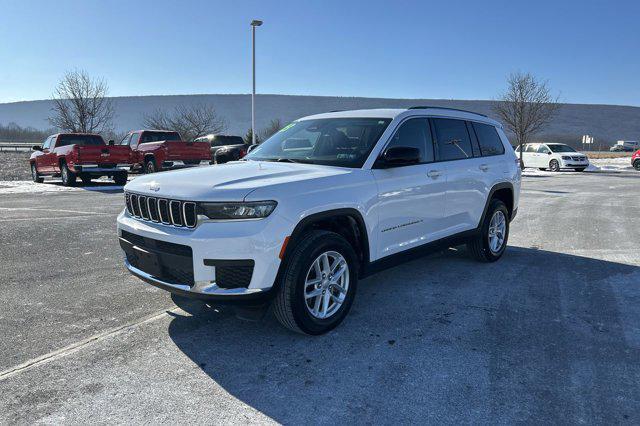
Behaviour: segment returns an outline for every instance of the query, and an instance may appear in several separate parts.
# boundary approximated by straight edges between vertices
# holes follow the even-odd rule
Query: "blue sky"
[[[640,105],[640,1],[566,1],[332,1],[194,1],[0,0],[0,102],[47,99],[65,70],[79,68],[106,79],[114,96],[160,94],[247,93],[251,92],[250,19],[261,18],[266,23],[258,29],[257,47],[258,93],[417,98],[494,99],[503,90],[506,75],[515,70],[527,71],[547,80],[564,102]]]

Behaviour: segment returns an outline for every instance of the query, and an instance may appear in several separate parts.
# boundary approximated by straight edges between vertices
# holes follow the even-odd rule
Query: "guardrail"
[[[5,151],[12,151],[16,152],[23,151],[30,151],[34,145],[39,145],[39,143],[33,142],[0,142],[0,152]]]

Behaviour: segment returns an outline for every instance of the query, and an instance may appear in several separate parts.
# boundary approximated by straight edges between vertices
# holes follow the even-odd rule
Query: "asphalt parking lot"
[[[228,311],[177,298],[140,282],[124,271],[115,232],[115,218],[124,205],[121,191],[107,184],[69,191],[0,192],[0,230],[2,266],[0,302],[0,423],[64,422],[73,423],[339,423],[630,423],[640,423],[640,202],[640,172],[539,173],[524,178],[520,211],[511,228],[510,247],[501,262],[483,265],[469,259],[463,248],[451,249],[385,271],[362,281],[350,317],[334,332],[317,338],[288,333],[271,315],[261,322],[243,322]]]

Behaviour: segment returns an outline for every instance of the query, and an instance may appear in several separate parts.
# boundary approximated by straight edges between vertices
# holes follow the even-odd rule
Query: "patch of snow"
[[[122,190],[124,186],[112,184],[110,185],[106,184],[113,182],[106,178],[100,178],[93,181],[95,184],[84,186],[80,183],[75,187],[64,187],[59,179],[46,179],[44,183],[37,183],[30,181],[0,181],[0,194],[42,193],[63,192],[96,191],[115,191]],[[129,177],[129,181],[136,177]]]

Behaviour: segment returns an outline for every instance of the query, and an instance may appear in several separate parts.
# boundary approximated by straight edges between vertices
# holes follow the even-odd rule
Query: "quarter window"
[[[472,158],[473,154],[471,140],[465,122],[461,120],[435,118],[433,121],[437,147],[438,147],[438,160],[445,161]]]
[[[420,163],[434,162],[433,143],[429,127],[428,119],[424,118],[409,119],[401,125],[392,138],[387,148],[396,147],[408,147],[417,148],[420,153]]]
[[[504,146],[494,126],[474,122],[473,125],[480,146],[481,156],[491,156],[504,154]]]

